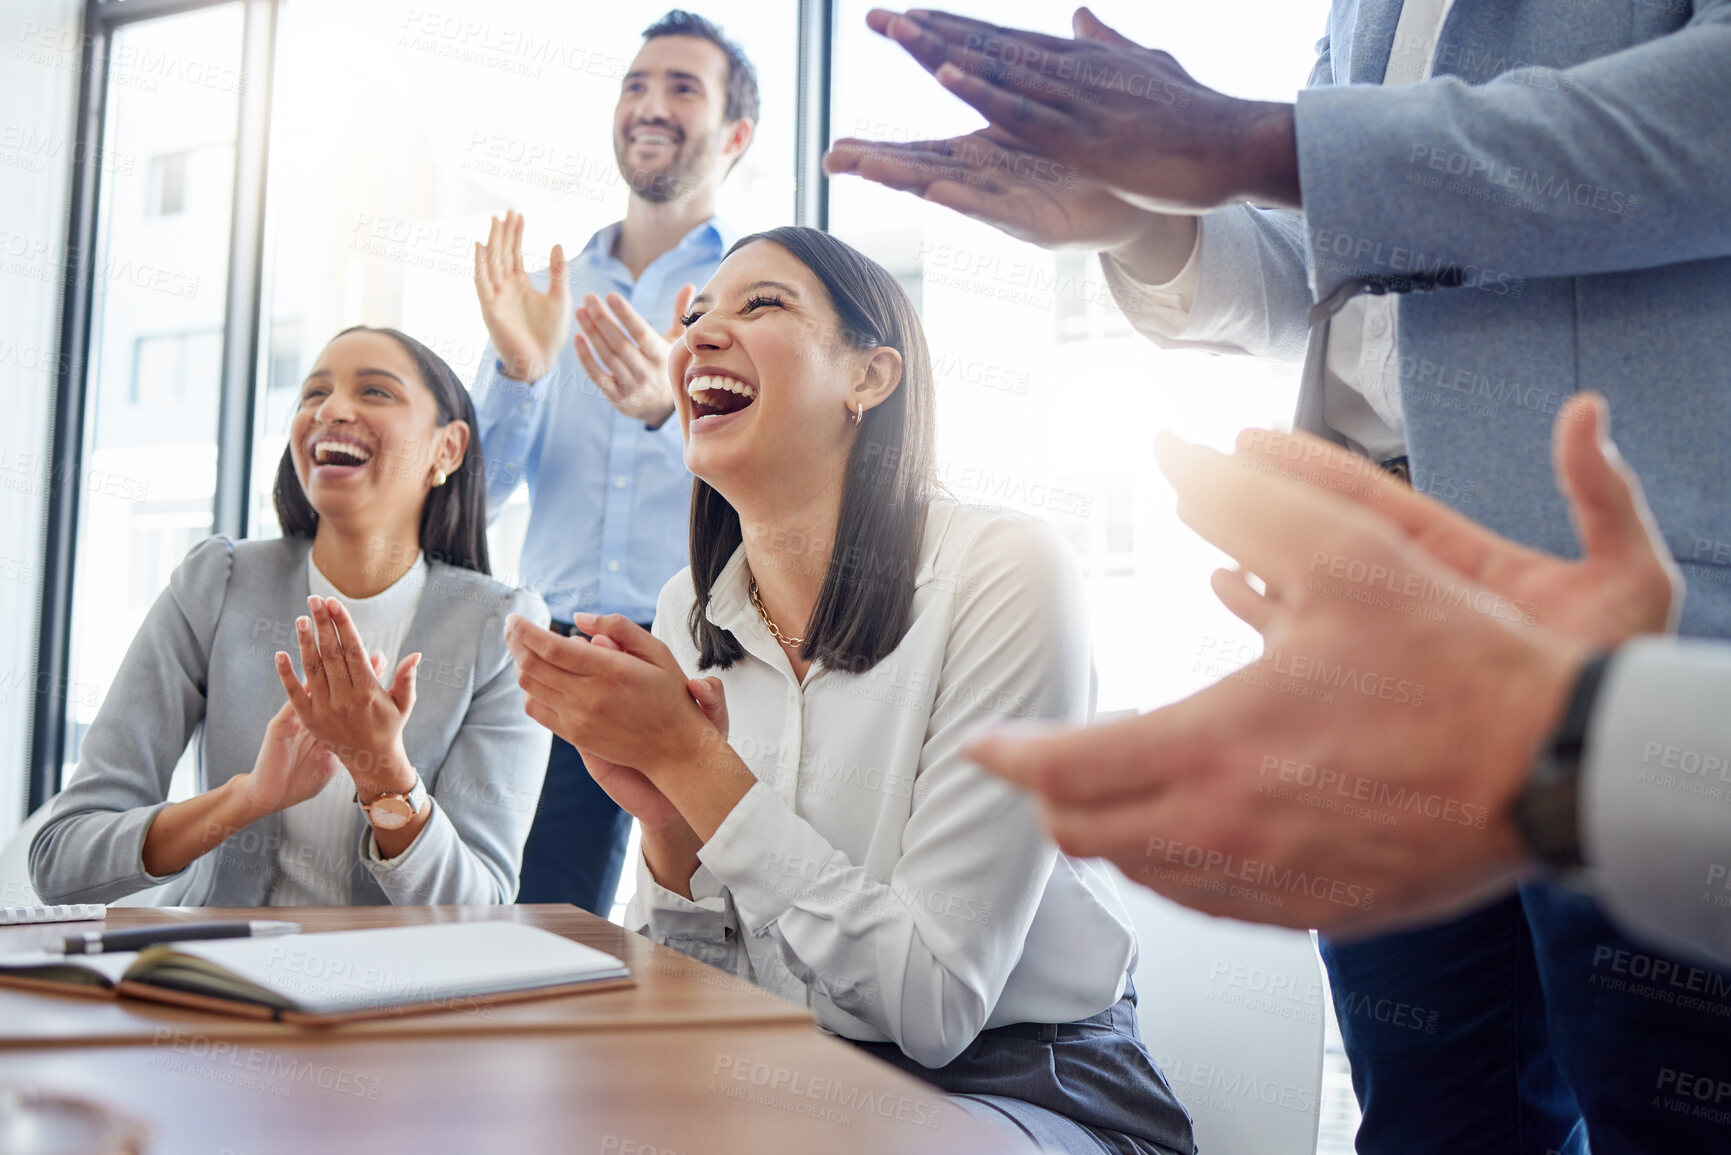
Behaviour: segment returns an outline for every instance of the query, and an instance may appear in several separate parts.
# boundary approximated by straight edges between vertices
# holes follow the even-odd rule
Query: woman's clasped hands
[[[578,614],[574,624],[590,637],[559,635],[513,614],[506,622],[505,641],[515,660],[527,715],[576,747],[592,777],[613,800],[642,823],[645,855],[659,884],[686,893],[698,849],[756,780],[727,744],[728,721],[723,689],[718,677],[687,678],[668,648],[645,630],[621,616]]]
[[[369,655],[346,608],[336,599],[308,598],[309,615],[295,621],[304,682],[298,678],[288,654],[279,651],[274,658],[291,710],[301,728],[348,769],[363,799],[385,791],[404,791],[412,788],[417,775],[403,747],[402,732],[415,704],[415,678],[422,656],[417,652],[400,660],[389,688],[382,684],[382,655]]]

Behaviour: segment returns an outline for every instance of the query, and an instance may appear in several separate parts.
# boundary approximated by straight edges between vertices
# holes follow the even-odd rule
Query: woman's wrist
[[[262,799],[258,788],[259,781],[256,769],[232,777],[211,792],[217,799],[213,820],[221,822],[232,833],[286,807]]]
[[[357,796],[362,803],[370,803],[384,793],[406,793],[413,789],[419,773],[408,759],[399,734],[392,746],[386,747],[380,754],[365,750],[358,760],[365,769],[349,768],[355,784]]]
[[[697,855],[702,843],[688,827],[676,827],[661,831],[643,831],[641,845],[646,864],[655,883],[662,888],[688,899],[692,897],[690,883],[701,863]]]

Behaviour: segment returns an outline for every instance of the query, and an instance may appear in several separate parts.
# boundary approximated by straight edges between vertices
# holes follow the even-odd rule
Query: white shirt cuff
[[[1119,259],[1107,252],[1100,253],[1103,272],[1109,287],[1125,313],[1144,325],[1176,338],[1187,325],[1195,303],[1200,284],[1200,257],[1204,222],[1199,220],[1192,249],[1184,265],[1173,277],[1164,283],[1152,284],[1141,281]]]
[[[1651,638],[1626,643],[1610,664],[1594,704],[1583,758],[1580,803],[1581,840],[1590,882],[1611,916],[1629,933],[1668,949],[1731,964],[1731,797],[1731,730],[1724,722],[1725,702],[1731,693],[1731,658],[1722,644]]]
[[[833,847],[780,799],[767,783],[759,781],[743,796],[698,853],[700,859],[729,890],[742,928],[762,935],[788,908],[795,906],[809,883],[834,853]]]

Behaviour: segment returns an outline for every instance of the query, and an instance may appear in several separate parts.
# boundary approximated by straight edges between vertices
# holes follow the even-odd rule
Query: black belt
[[[1405,484],[1411,485],[1409,461],[1407,456],[1403,455],[1391,458],[1381,463],[1380,468]]]

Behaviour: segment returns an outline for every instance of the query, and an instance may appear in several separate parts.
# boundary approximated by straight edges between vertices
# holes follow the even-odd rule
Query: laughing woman
[[[469,396],[446,364],[419,342],[393,330],[354,328],[326,346],[304,385],[273,492],[283,538],[237,542],[218,536],[197,545],[177,569],[140,628],[83,743],[79,767],[30,847],[32,882],[48,902],[108,902],[163,883],[162,904],[222,906],[508,903],[515,897],[521,856],[544,772],[548,736],[527,719],[500,627],[511,612],[547,622],[540,598],[487,577],[482,467]],[[170,779],[190,740],[197,741],[197,794],[167,802]],[[303,677],[278,647],[297,653]]]
[[[1051,531],[1031,519],[935,500],[931,361],[912,303],[887,271],[818,230],[785,227],[739,241],[700,296],[670,363],[694,486],[690,568],[663,588],[652,636],[622,619],[578,616],[589,642],[513,620],[506,629],[533,716],[576,745],[602,788],[641,820],[643,853],[627,925],[812,1008],[821,1025],[950,1092],[963,1109],[1061,1152],[1192,1153],[1191,1124],[1139,1038],[1131,989],[1136,940],[1111,881],[1097,865],[1061,856],[1042,835],[1031,802],[962,757],[963,738],[983,721],[1006,714],[1081,721],[1092,707],[1092,663],[1075,564]]]

